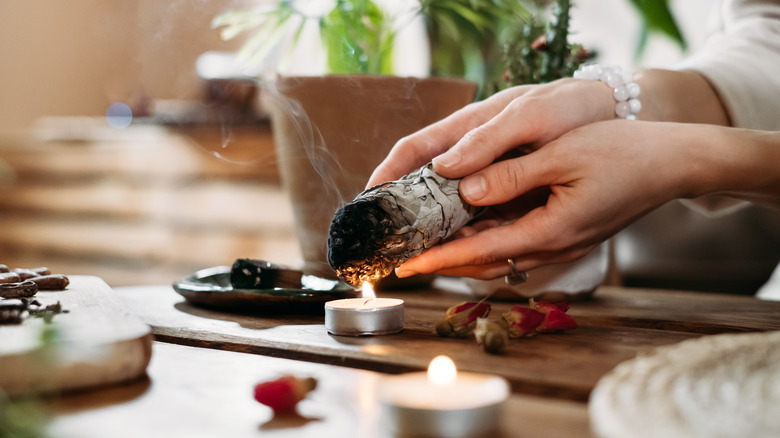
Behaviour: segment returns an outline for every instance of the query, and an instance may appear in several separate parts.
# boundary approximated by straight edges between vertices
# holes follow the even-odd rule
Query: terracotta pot
[[[282,182],[292,201],[297,235],[303,255],[305,272],[330,277],[336,275],[326,262],[328,229],[335,211],[361,192],[375,167],[383,160],[397,140],[443,118],[474,100],[477,85],[465,80],[441,78],[406,78],[390,76],[350,75],[332,75],[312,77],[282,77],[263,88],[263,100],[271,116]]]

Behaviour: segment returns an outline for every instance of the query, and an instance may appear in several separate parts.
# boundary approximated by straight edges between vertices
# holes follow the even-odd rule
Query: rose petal
[[[259,383],[254,388],[254,396],[256,401],[273,409],[275,414],[291,412],[295,410],[297,403],[304,399],[308,393],[316,387],[316,380],[312,378],[300,379],[290,375],[285,375],[273,380]]]
[[[535,329],[539,332],[552,332],[563,331],[573,329],[578,326],[575,320],[569,315],[557,309],[550,311],[545,317],[544,321]]]
[[[568,303],[564,301],[553,303],[546,301],[535,301],[532,297],[529,301],[529,306],[534,309],[541,311],[543,311],[542,309],[554,308],[558,308],[560,310],[564,312],[568,311],[570,307]]]
[[[491,305],[486,302],[466,302],[450,307],[447,311],[447,316],[462,315],[468,315],[464,323],[468,324],[474,321],[479,317],[486,317],[489,313],[491,309]]]
[[[509,324],[508,331],[510,337],[517,338],[533,332],[542,322],[545,318],[545,314],[536,310],[516,305],[508,312],[503,315],[505,321]]]
[[[452,328],[451,332],[458,336],[466,336],[472,332],[476,323],[477,318],[483,317],[487,317],[491,309],[491,304],[484,302],[465,302],[451,307],[447,309],[444,322],[448,323]],[[438,330],[437,324],[437,331],[441,336],[444,331]]]
[[[563,302],[554,304],[544,301],[535,302],[532,298],[529,303],[533,308],[545,314],[544,320],[536,329],[537,332],[558,332],[573,329],[578,326],[574,319],[564,312],[569,309],[568,303]]]

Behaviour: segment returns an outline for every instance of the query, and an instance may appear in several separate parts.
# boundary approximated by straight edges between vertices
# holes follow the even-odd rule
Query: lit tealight
[[[465,372],[458,372],[453,361],[448,356],[437,356],[430,362],[427,372],[408,373],[383,378],[379,390],[379,397],[384,413],[383,418],[387,425],[403,436],[423,436],[460,437],[488,435],[501,426],[501,407],[510,394],[508,381],[498,376]]]
[[[427,374],[429,381],[437,385],[443,386],[451,384],[457,379],[457,370],[453,361],[448,357],[440,354],[431,361],[428,367]]]
[[[334,335],[354,336],[381,335],[393,334],[402,331],[404,324],[404,300],[389,298],[377,298],[375,293],[370,283],[363,283],[362,298],[353,298],[330,301],[325,304],[325,325],[328,332]]]

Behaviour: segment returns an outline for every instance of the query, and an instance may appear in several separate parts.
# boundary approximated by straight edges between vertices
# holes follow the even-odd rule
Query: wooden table
[[[432,358],[439,354],[449,355],[462,370],[500,374],[510,381],[515,392],[585,402],[599,378],[619,363],[651,348],[709,334],[780,329],[780,304],[739,296],[602,287],[590,301],[573,304],[569,312],[581,326],[571,332],[543,335],[511,341],[505,354],[496,356],[483,353],[472,339],[440,338],[434,334],[434,326],[449,306],[470,299],[462,294],[444,290],[385,292],[381,295],[405,300],[405,329],[400,335],[376,337],[336,337],[325,332],[323,315],[237,315],[193,306],[167,286],[149,286],[135,288],[118,288],[119,294],[133,311],[151,326],[156,339],[179,344],[244,352],[393,373],[425,369]],[[508,310],[516,303],[494,301],[492,315],[497,316]]]
[[[619,363],[655,347],[710,334],[774,330],[780,329],[780,304],[741,296],[609,287],[601,287],[590,301],[573,303],[569,312],[581,326],[567,333],[541,335],[526,339],[512,340],[504,356],[484,354],[472,339],[438,338],[432,328],[448,306],[469,299],[461,293],[439,289],[380,293],[380,295],[405,299],[405,329],[401,334],[377,337],[339,337],[326,334],[322,315],[240,315],[192,306],[168,285],[116,288],[119,297],[152,328],[156,341],[147,380],[125,387],[66,397],[54,404],[57,415],[53,428],[64,436],[148,436],[254,436],[261,433],[282,436],[383,436],[386,432],[377,421],[375,404],[369,390],[381,374],[424,369],[435,354],[450,355],[461,370],[498,374],[510,380],[513,390],[502,427],[503,436],[539,436],[590,437],[586,400],[599,379]],[[284,421],[272,420],[270,410],[251,400],[252,384],[285,372],[316,376],[322,385],[301,406],[302,418]],[[494,317],[518,303],[493,302]],[[132,430],[117,424],[133,421]]]
[[[60,438],[158,438],[181,437],[195,438],[232,437],[237,438],[261,436],[306,438],[343,437],[388,438],[388,429],[383,427],[373,392],[380,374],[334,366],[156,342],[153,346],[153,354],[146,379],[129,385],[74,395],[51,401],[47,405],[57,414],[50,428]],[[542,436],[589,437],[586,408],[580,403],[555,401],[515,393],[504,408],[513,415],[505,415],[500,437],[538,437]],[[261,381],[274,378],[285,373],[318,378],[318,387],[299,407],[300,417],[273,417],[270,409],[257,403],[252,397],[252,386]]]

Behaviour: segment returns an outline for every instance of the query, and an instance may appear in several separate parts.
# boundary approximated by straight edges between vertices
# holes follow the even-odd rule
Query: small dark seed
[[[20,277],[17,273],[13,272],[6,272],[4,273],[0,273],[0,283],[14,283],[22,281]]]
[[[67,276],[60,274],[52,274],[50,275],[44,275],[31,278],[30,281],[31,281],[37,284],[39,290],[62,290],[66,288],[69,284],[69,280]]]
[[[38,277],[40,274],[30,269],[24,269],[18,268],[13,270],[13,272],[17,273],[22,281],[36,277]]]
[[[30,280],[27,280],[22,282],[6,283],[0,284],[0,297],[5,298],[26,298],[34,296],[38,290],[37,284]]]

